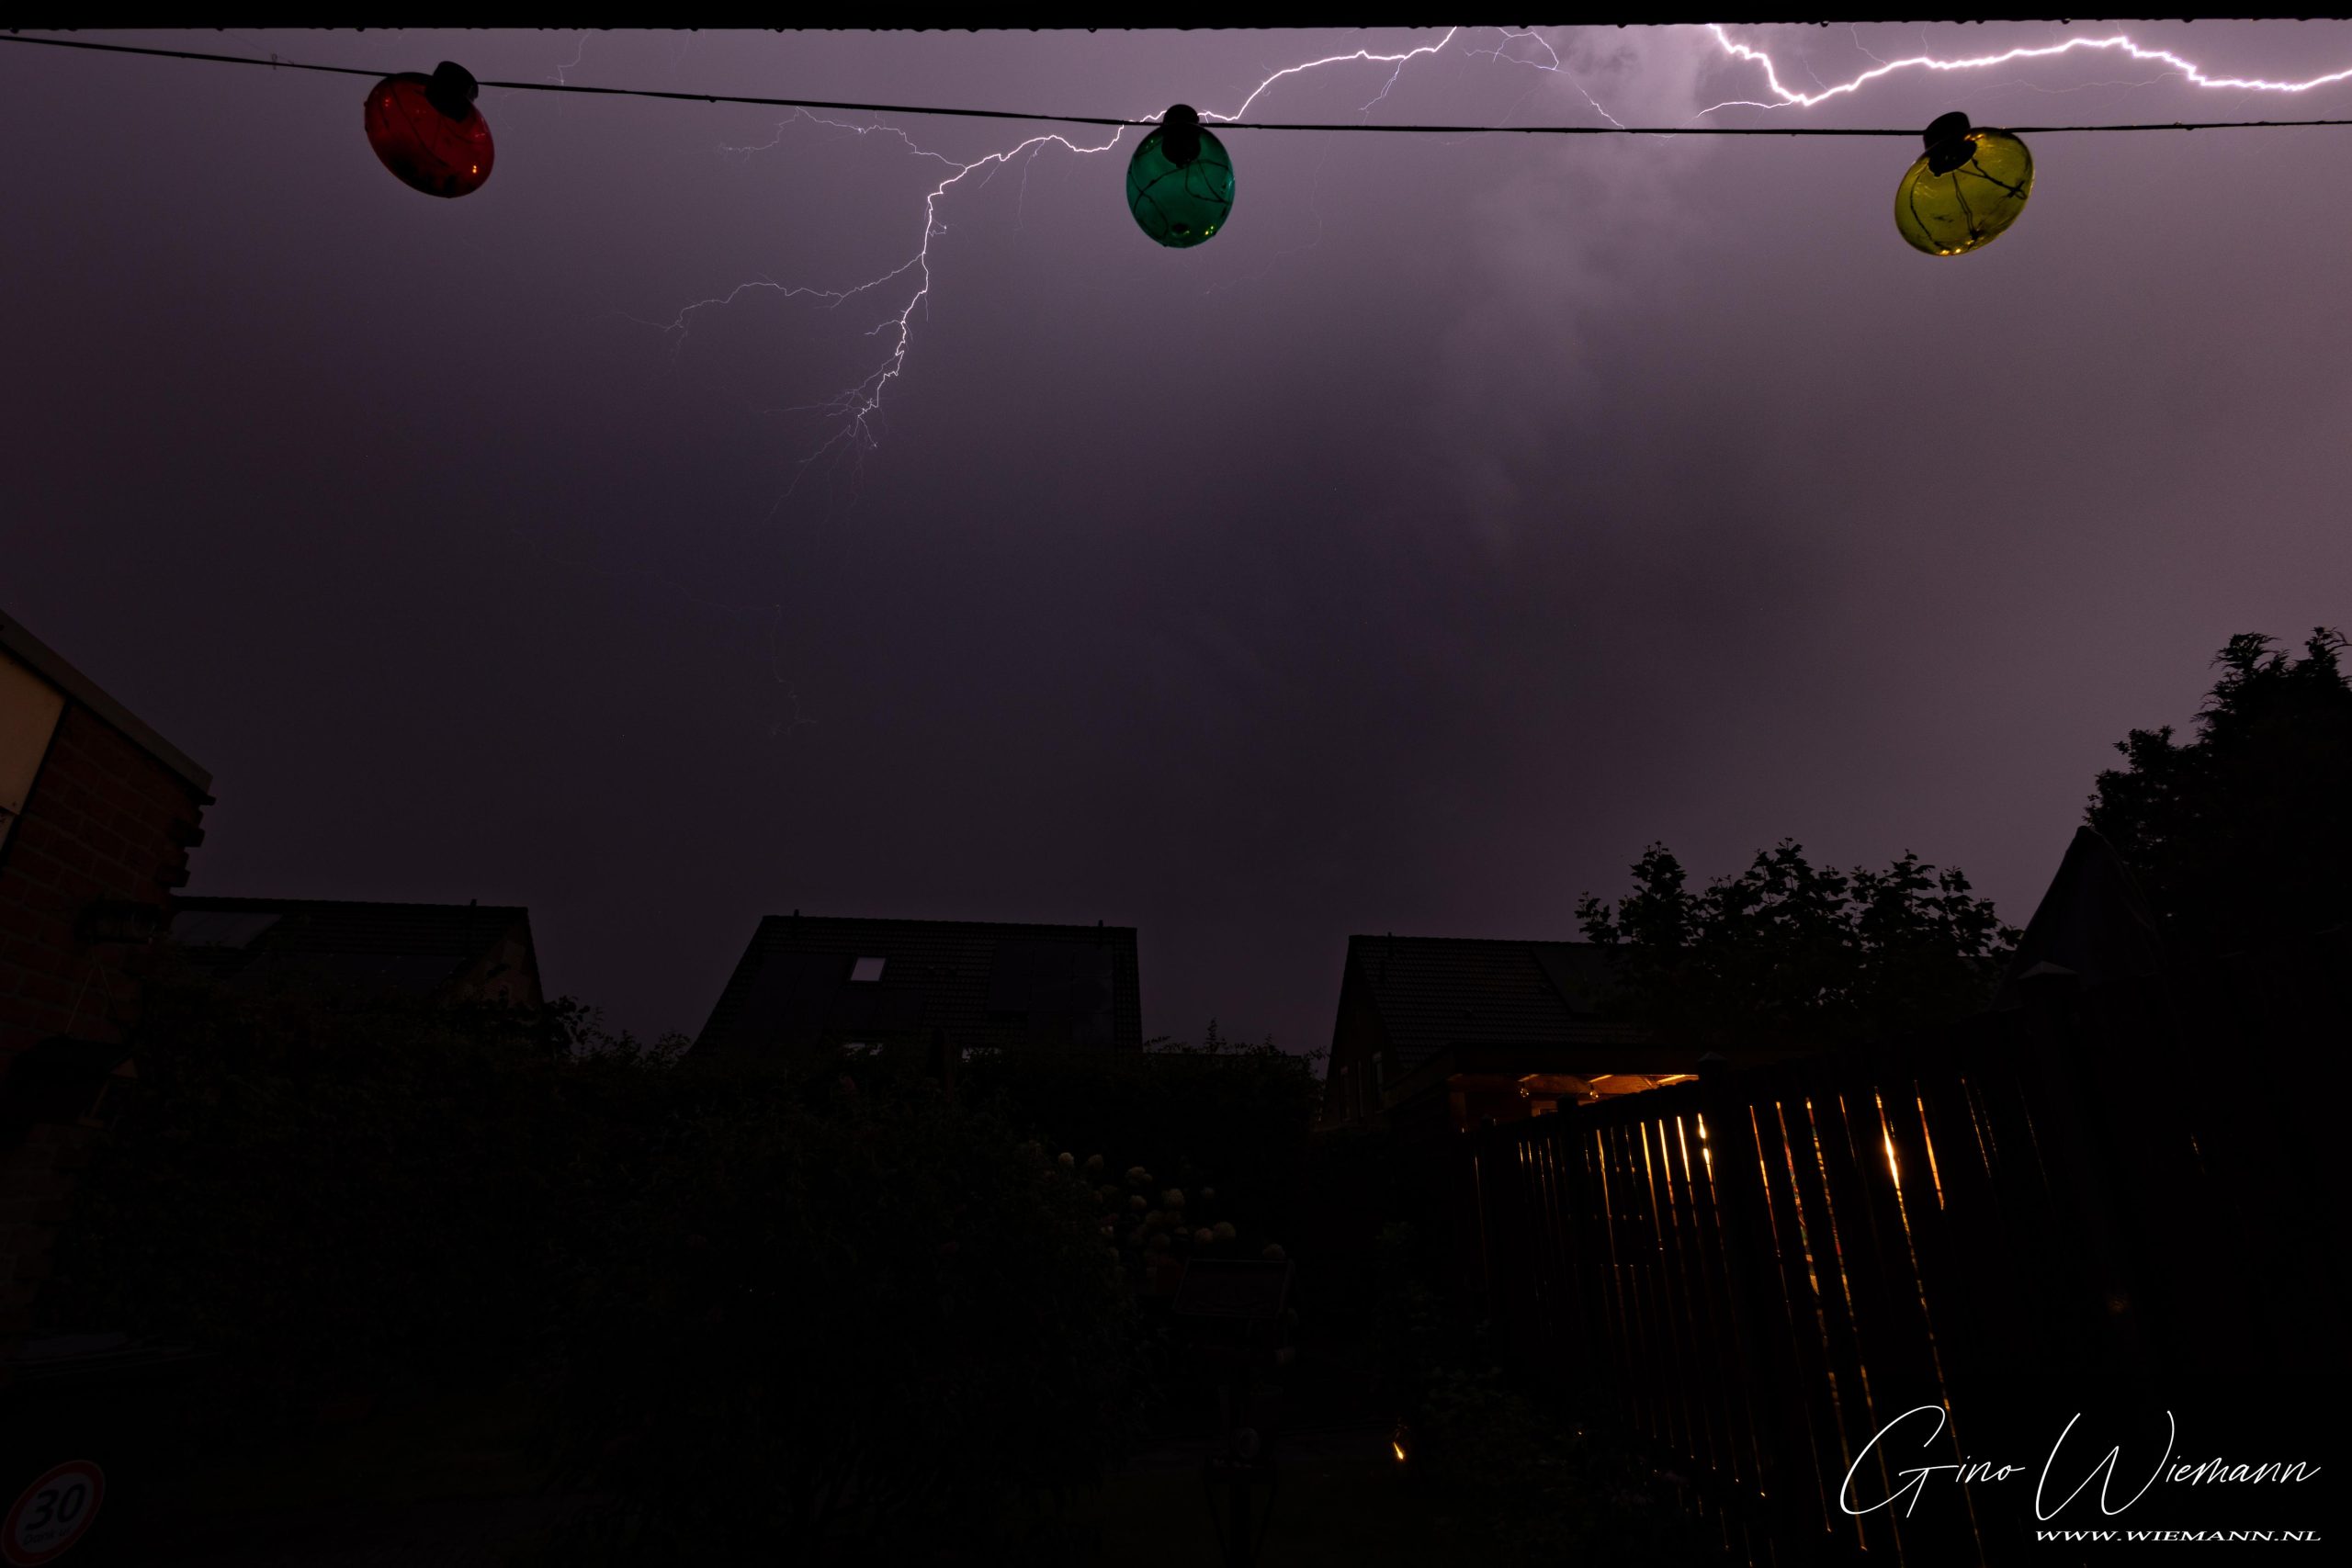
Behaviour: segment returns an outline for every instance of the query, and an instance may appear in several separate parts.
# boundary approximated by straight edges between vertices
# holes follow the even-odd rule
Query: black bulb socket
[[[1159,131],[1161,152],[1170,163],[1179,167],[1187,166],[1198,159],[1202,149],[1202,131],[1197,112],[1189,106],[1180,104],[1170,107],[1162,118]]]
[[[1972,124],[1963,112],[1953,111],[1939,117],[1928,126],[1923,135],[1930,170],[1937,175],[1949,175],[1966,165],[1974,156],[1974,144],[1971,139]]]
[[[463,120],[471,115],[480,86],[469,72],[456,63],[445,61],[439,64],[429,79],[425,96],[430,103],[446,117],[453,120]]]

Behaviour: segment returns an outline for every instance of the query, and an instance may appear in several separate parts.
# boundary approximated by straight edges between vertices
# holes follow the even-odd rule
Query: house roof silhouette
[[[1125,927],[811,917],[796,914],[763,918],[695,1045],[698,1054],[791,1053],[833,1043],[929,1041],[936,1032],[959,1049],[1036,1045],[1139,1050],[1141,1029],[1136,930]]]
[[[1555,1044],[1624,1038],[1624,1026],[1604,1020],[1600,1012],[1611,983],[1611,958],[1607,951],[1587,942],[1358,935],[1349,938],[1348,981],[1360,985],[1376,1012],[1399,1076],[1411,1073],[1440,1052],[1453,1047]]]
[[[2157,975],[2165,964],[2165,949],[2157,926],[2120,857],[2106,839],[2086,826],[2078,828],[2052,880],[2025,930],[1996,993],[1993,1007],[2002,1010],[2023,1002],[2027,985],[2041,978],[2070,978],[2084,986]]]
[[[170,933],[196,966],[232,985],[315,984],[344,991],[387,992],[454,999],[459,994],[496,998],[503,981],[512,1000],[535,1004],[542,998],[526,907],[181,896],[175,900]]]

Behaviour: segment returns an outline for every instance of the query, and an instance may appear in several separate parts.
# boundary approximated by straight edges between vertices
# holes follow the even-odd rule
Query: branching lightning
[[[2351,68],[2297,82],[2209,75],[2194,62],[2170,51],[2144,47],[2125,35],[2069,39],[2049,45],[2018,47],[1996,53],[1948,59],[1926,54],[1883,62],[1854,78],[1810,95],[1795,91],[1781,83],[1773,62],[1765,52],[1733,39],[1720,23],[1708,29],[1724,51],[1734,58],[1762,66],[1769,89],[1779,96],[1774,101],[1730,100],[1702,111],[1702,115],[1734,107],[1763,108],[1810,107],[1838,96],[1852,94],[1873,81],[1904,70],[1951,72],[1987,69],[2023,61],[2048,59],[2088,50],[2120,54],[2140,62],[2160,64],[2195,87],[2296,95],[2352,79]]]
[[[912,276],[915,286],[901,306],[879,321],[867,334],[889,340],[889,353],[869,376],[815,407],[835,421],[834,434],[803,462],[803,466],[842,444],[868,449],[876,443],[872,425],[888,385],[903,374],[911,344],[913,319],[924,306],[933,286],[932,250],[933,241],[945,231],[938,218],[938,205],[953,188],[979,170],[994,171],[1023,154],[1054,143],[1074,153],[1099,153],[1113,149],[1125,133],[1123,127],[1099,146],[1083,146],[1058,133],[1042,134],[963,164],[919,146],[906,131],[888,126],[859,126],[795,110],[795,118],[862,135],[877,132],[896,136],[917,156],[939,162],[950,170],[925,196],[921,241],[912,257],[892,270],[849,287],[831,289],[757,280],[739,285],[726,294],[689,304],[665,327],[682,346],[692,317],[697,311],[729,305],[748,293],[765,290],[789,298],[813,299],[837,309]],[[747,152],[766,150],[755,147],[728,150]]]
[[[821,412],[833,423],[833,434],[802,462],[803,467],[840,446],[870,450],[876,443],[875,424],[887,390],[907,369],[915,318],[924,309],[934,281],[932,267],[933,242],[945,231],[938,217],[939,205],[948,193],[976,173],[1006,167],[1015,159],[1056,145],[1074,154],[1091,155],[1111,152],[1125,138],[1126,128],[1118,129],[1099,144],[1085,145],[1057,132],[1033,136],[1007,148],[962,164],[917,144],[910,134],[897,127],[851,124],[797,110],[792,118],[861,135],[879,133],[897,137],[918,157],[937,161],[948,170],[925,195],[920,242],[910,260],[884,274],[844,288],[825,288],[758,280],[739,285],[726,294],[687,304],[664,328],[682,347],[695,313],[731,304],[748,293],[762,291],[817,300],[836,309],[906,280],[915,285],[901,303],[868,333],[889,341],[888,353],[867,377],[816,406],[774,412]],[[1241,118],[1267,92],[1287,78],[1322,68],[1355,62],[1387,64],[1391,69],[1378,94],[1363,107],[1367,115],[1385,96],[1408,62],[1442,52],[1464,30],[1457,27],[1433,43],[1389,54],[1362,49],[1284,67],[1263,79],[1232,111],[1203,113],[1204,120],[1229,122]],[[1493,48],[1470,51],[1536,69],[1559,71],[1557,53],[1533,33],[1504,31]],[[1531,39],[1544,51],[1548,62],[1529,61],[1504,52],[1512,43]],[[780,123],[777,139],[761,147],[728,149],[746,153],[773,148],[783,136]]]
[[[887,341],[888,350],[869,376],[816,404],[773,412],[821,412],[832,425],[831,434],[800,466],[843,446],[862,452],[877,445],[876,423],[888,389],[908,370],[917,316],[925,310],[934,283],[933,243],[947,231],[939,216],[942,201],[978,173],[983,187],[1001,168],[1055,148],[1087,156],[1111,152],[1126,137],[1124,127],[1098,144],[1084,144],[1060,133],[1039,134],[965,163],[920,146],[907,131],[893,126],[849,123],[795,109],[767,144],[726,150],[747,155],[778,146],[788,125],[799,120],[854,134],[895,136],[915,156],[938,163],[945,172],[923,197],[920,241],[905,263],[862,282],[831,288],[759,279],[684,306],[663,328],[681,349],[695,314],[726,307],[752,292],[770,292],[837,309],[876,297],[890,302],[867,335]],[[1769,110],[1814,107],[1900,72],[1973,72],[2093,51],[2157,66],[2198,88],[2296,95],[2352,79],[2352,68],[2292,82],[2212,74],[2173,51],[2143,46],[2128,36],[2083,37],[1972,56],[1942,57],[1926,53],[1887,60],[1861,51],[1877,63],[1851,79],[1803,93],[1785,85],[1772,57],[1714,24],[1704,30],[1727,59],[1760,68],[1770,99],[1732,99],[1699,110],[1692,119],[1736,107]],[[1238,121],[1269,93],[1290,78],[1353,63],[1389,67],[1362,112],[1367,116],[1385,99],[1410,63],[1442,54],[1471,31],[1495,35],[1492,43],[1463,41],[1463,55],[1555,73],[1570,82],[1594,111],[1613,124],[1623,124],[1567,72],[1555,46],[1532,30],[1453,28],[1434,42],[1390,53],[1361,49],[1288,65],[1266,76],[1229,112],[1204,111],[1204,121]]]

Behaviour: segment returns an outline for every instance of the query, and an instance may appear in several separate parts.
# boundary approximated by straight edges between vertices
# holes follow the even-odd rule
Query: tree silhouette
[[[1663,1042],[1705,1045],[1830,1046],[1963,1015],[1985,1005],[2018,932],[2002,925],[1990,901],[1976,899],[1958,868],[1936,868],[1908,852],[1882,872],[1815,868],[1793,841],[1784,841],[1740,873],[1692,892],[1678,860],[1663,844],[1652,844],[1632,869],[1638,888],[1612,908],[1588,894],[1577,908],[1587,939],[1618,953],[1618,1010]]]
[[[2215,660],[2222,671],[2196,718],[2196,739],[2177,743],[2172,727],[2133,731],[2115,747],[2129,765],[2100,773],[2086,815],[2089,825],[2113,843],[2168,940],[2190,951],[2229,952],[2296,936],[2344,921],[2352,873],[2352,694],[2338,660],[2350,642],[2341,631],[2321,627],[2306,640],[2301,660],[2273,650],[2273,638],[2254,633],[2233,637]]]

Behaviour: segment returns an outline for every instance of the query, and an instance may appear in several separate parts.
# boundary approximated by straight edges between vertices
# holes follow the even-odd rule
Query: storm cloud
[[[916,256],[934,186],[1030,128],[907,118],[860,131],[779,110],[483,90],[497,173],[478,196],[432,202],[386,176],[361,136],[358,79],[0,48],[0,118],[12,152],[0,602],[218,776],[197,892],[528,903],[548,978],[641,1032],[697,1029],[758,916],[775,911],[1137,925],[1148,1033],[1194,1033],[1206,1018],[1302,1049],[1325,1042],[1350,931],[1559,938],[1653,839],[1713,874],[1787,836],[1830,862],[1957,862],[2021,924],[2125,729],[2189,717],[2225,637],[2346,620],[2347,320],[2339,276],[2352,241],[2345,129],[2037,137],[2033,203],[1997,244],[1952,261],[1911,253],[1890,215],[1915,141],[1231,135],[1238,202],[1212,243],[1162,252],[1124,209],[1125,157],[1046,142],[946,188],[902,367],[861,433],[837,400],[882,366],[922,276]],[[1442,33],[660,34],[110,34],[401,71],[455,58],[483,77],[1114,115],[1231,108],[1286,63],[1436,42]],[[1404,67],[1350,62],[1284,79],[1252,118],[1419,123],[1673,123],[1766,85],[1701,28],[1599,29],[1514,41],[1487,31]],[[2085,53],[1965,75],[1899,71],[1819,108],[1721,109],[1719,123],[1919,126],[1956,107],[1984,124],[2352,115],[2352,84],[2290,97],[2192,88],[2161,65]],[[1746,30],[1806,90],[1921,49],[1973,54],[2113,27]],[[2352,66],[2352,26],[2284,23],[2127,28],[2216,72],[2298,78]]]

